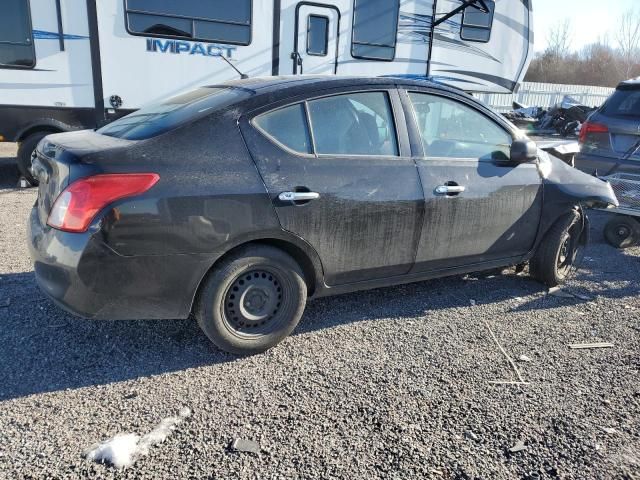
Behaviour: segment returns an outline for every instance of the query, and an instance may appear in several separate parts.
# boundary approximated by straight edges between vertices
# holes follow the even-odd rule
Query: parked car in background
[[[579,139],[581,151],[576,159],[575,167],[589,174],[608,175],[614,171],[623,171],[631,173],[640,173],[640,79],[621,82],[611,97],[598,109],[590,116],[587,122],[583,124]]]
[[[100,129],[51,135],[39,144],[33,169],[40,182],[38,198],[30,217],[30,247],[38,283],[53,300],[73,313],[97,319],[186,318],[193,313],[207,336],[221,349],[241,354],[264,351],[285,338],[296,327],[309,298],[527,263],[533,276],[549,286],[559,285],[572,270],[577,253],[586,242],[588,221],[581,206],[605,206],[618,203],[609,185],[547,155],[508,121],[463,92],[428,81],[392,78],[283,77],[244,80],[202,88],[135,112]]]
[[[615,211],[616,215],[611,218],[604,229],[604,236],[610,244],[619,248],[626,248],[640,243],[640,78],[620,83],[613,94],[588,120],[583,126],[580,133],[580,151],[575,161],[575,166],[583,171],[600,177],[611,184],[620,202],[620,206]]]

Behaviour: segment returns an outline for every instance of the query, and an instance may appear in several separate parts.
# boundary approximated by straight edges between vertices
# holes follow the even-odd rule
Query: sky
[[[533,0],[535,39],[535,48],[537,52],[546,49],[549,29],[565,18],[570,18],[572,23],[572,49],[578,50],[585,45],[592,42],[605,35],[607,32],[613,32],[620,16],[633,7],[640,10],[640,0]],[[615,40],[609,33],[610,40],[613,44]]]

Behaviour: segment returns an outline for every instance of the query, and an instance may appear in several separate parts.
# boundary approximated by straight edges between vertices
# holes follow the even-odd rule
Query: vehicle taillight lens
[[[47,224],[54,228],[69,232],[85,232],[95,217],[104,207],[113,202],[120,199],[144,193],[157,183],[160,177],[154,173],[135,173],[133,174],[102,174],[80,179],[72,183],[58,196],[48,217]]]
[[[582,126],[580,132],[579,139],[580,143],[584,143],[588,135],[594,133],[608,133],[609,131],[608,127],[602,124],[590,122],[585,122]]]

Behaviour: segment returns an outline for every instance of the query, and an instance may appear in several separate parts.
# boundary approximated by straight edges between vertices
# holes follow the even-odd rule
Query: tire
[[[276,248],[268,246],[252,246],[243,249],[231,257],[226,259],[209,274],[196,300],[194,312],[200,327],[211,341],[219,348],[230,353],[241,355],[249,355],[263,352],[278,344],[294,330],[303,314],[307,296],[307,288],[302,271],[294,259],[284,252]]]
[[[640,223],[633,217],[622,215],[615,215],[606,225],[604,231],[604,236],[608,243],[616,248],[622,249],[630,247],[640,242]]]
[[[574,268],[576,260],[580,251],[584,246],[585,232],[583,228],[585,224],[580,213],[574,211],[556,222],[546,234],[530,263],[530,272],[531,276],[548,287],[554,287],[564,284]]]
[[[22,176],[33,186],[37,186],[38,182],[32,174],[31,171],[31,163],[32,155],[37,145],[43,137],[51,133],[52,132],[37,132],[29,135],[21,142],[18,150],[17,157],[18,168]]]

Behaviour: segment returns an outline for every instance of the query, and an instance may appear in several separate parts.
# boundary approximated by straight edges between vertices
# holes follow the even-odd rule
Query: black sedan
[[[51,135],[39,143],[33,169],[40,182],[38,199],[30,218],[30,244],[38,284],[56,303],[76,314],[98,319],[185,318],[193,314],[208,337],[221,349],[242,354],[264,351],[282,340],[297,326],[308,298],[528,263],[532,276],[548,285],[559,285],[571,271],[576,255],[587,239],[588,222],[582,207],[617,204],[610,185],[580,172],[542,152],[507,121],[466,94],[430,81],[392,78],[292,77],[247,80],[202,88],[128,115],[98,130]]]

